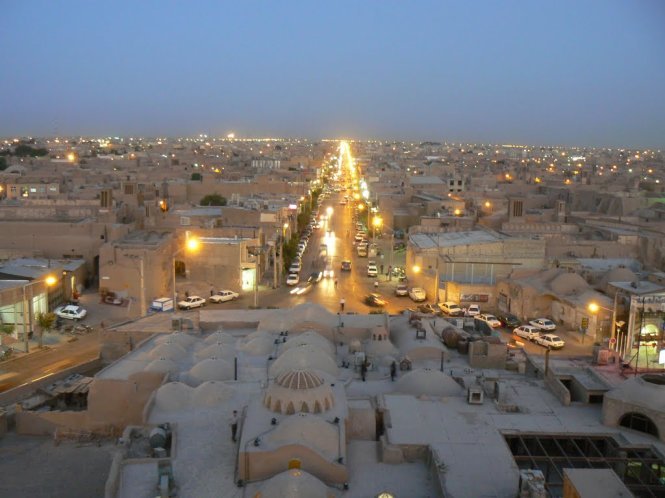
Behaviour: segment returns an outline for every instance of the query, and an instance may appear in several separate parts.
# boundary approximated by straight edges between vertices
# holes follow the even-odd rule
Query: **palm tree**
[[[39,326],[39,347],[41,348],[43,345],[43,331],[50,331],[54,324],[57,316],[53,313],[49,312],[44,313],[40,312],[36,314],[37,323]]]

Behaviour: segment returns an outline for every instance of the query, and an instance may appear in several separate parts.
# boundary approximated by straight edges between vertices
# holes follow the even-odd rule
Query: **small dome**
[[[618,267],[610,270],[602,277],[601,284],[606,285],[611,282],[632,282],[638,280],[637,276],[634,272],[627,268],[623,267]]]
[[[174,342],[165,342],[165,343],[158,345],[149,352],[149,357],[152,359],[165,358],[173,360],[179,360],[188,355],[184,348],[180,345]]]
[[[192,392],[192,388],[180,382],[170,382],[161,386],[157,391],[155,397],[155,407],[160,410],[167,411],[176,411],[184,408],[189,405]]]
[[[276,377],[285,372],[296,370],[320,370],[337,378],[338,372],[338,368],[335,362],[327,352],[315,346],[309,345],[304,345],[297,347],[291,348],[280,355],[270,367],[270,375]]]
[[[290,338],[282,345],[282,352],[292,348],[307,345],[311,345],[319,348],[327,352],[332,356],[335,352],[335,347],[330,341],[322,336],[318,333],[311,330]]]
[[[372,340],[368,341],[365,345],[365,351],[368,355],[373,356],[379,357],[388,356],[397,356],[399,352],[397,348],[394,346],[390,340],[386,338],[387,339],[381,340]]]
[[[151,361],[144,369],[144,371],[153,372],[159,372],[176,374],[181,370],[174,361],[163,357]]]
[[[210,358],[201,361],[192,367],[189,372],[189,378],[195,385],[206,381],[214,381],[233,380],[234,374],[234,367],[232,363],[224,359],[216,358]]]
[[[207,336],[204,340],[205,344],[221,343],[228,344],[232,344],[236,342],[236,338],[235,338],[229,334],[219,330]]]
[[[278,424],[274,430],[267,434],[264,438],[268,444],[277,448],[294,444],[308,447],[328,459],[333,460],[339,458],[339,438],[338,427],[315,415],[304,413],[299,413],[286,418]]]
[[[305,370],[295,370],[286,372],[277,377],[276,384],[282,387],[292,389],[309,389],[317,387],[323,384],[323,380],[313,372]]]
[[[252,498],[332,498],[333,495],[329,491],[326,485],[314,476],[300,469],[291,469],[281,473],[269,479],[263,484],[258,492]]]
[[[202,407],[208,407],[221,405],[229,401],[235,395],[235,390],[232,386],[222,382],[209,381],[203,383],[196,388],[192,390],[191,401],[193,406]]]
[[[249,355],[260,356],[270,354],[274,348],[274,338],[271,334],[264,332],[254,332],[238,342],[237,348]]]
[[[461,394],[462,389],[452,377],[438,370],[428,369],[417,369],[403,375],[396,383],[396,391],[417,396],[444,397],[457,396]]]
[[[198,359],[217,358],[231,359],[235,356],[235,352],[232,346],[222,343],[213,343],[199,351],[195,355]]]
[[[155,340],[155,344],[176,344],[181,346],[186,349],[187,347],[196,342],[196,338],[192,337],[192,336],[182,332],[178,332],[174,333],[168,334],[163,335]]]
[[[550,287],[557,295],[564,296],[572,294],[580,293],[588,289],[588,283],[579,275],[575,273],[564,273],[554,278],[550,283]]]

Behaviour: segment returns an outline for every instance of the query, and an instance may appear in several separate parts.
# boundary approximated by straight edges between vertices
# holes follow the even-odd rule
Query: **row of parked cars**
[[[556,328],[556,324],[551,320],[547,318],[536,318],[523,325],[514,314],[506,313],[495,315],[487,313],[481,313],[480,306],[473,304],[466,309],[464,309],[454,302],[444,302],[439,304],[439,308],[443,314],[450,316],[470,316],[477,320],[485,323],[492,328],[499,328],[504,327],[512,330],[513,334],[521,338],[526,339],[542,346],[553,349],[560,349],[565,346],[565,342],[557,335],[552,333]]]
[[[184,300],[177,302],[178,309],[189,310],[205,306],[207,302],[216,303],[221,303],[234,300],[239,298],[239,293],[229,290],[220,290],[211,295],[208,300],[199,296],[187,296]]]

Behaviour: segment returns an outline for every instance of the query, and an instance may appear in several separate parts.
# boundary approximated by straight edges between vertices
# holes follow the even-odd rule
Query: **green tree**
[[[2,156],[0,156],[0,171],[4,170],[6,169],[8,165],[7,162],[6,157]]]
[[[40,312],[36,316],[36,320],[39,327],[39,347],[42,347],[43,343],[43,332],[46,331],[47,332],[51,330],[56,320],[56,314],[49,312],[44,313]]]
[[[14,332],[15,328],[15,324],[0,324],[0,346],[3,342],[2,339],[5,334],[10,335]]]
[[[193,173],[192,173],[190,178],[192,182],[193,181],[202,181],[202,176],[200,173],[196,172],[195,172]]]
[[[219,194],[215,193],[213,194],[209,194],[203,197],[200,201],[201,206],[227,206],[227,199]]]

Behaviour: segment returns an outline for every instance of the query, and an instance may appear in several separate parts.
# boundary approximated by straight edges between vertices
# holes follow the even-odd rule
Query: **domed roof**
[[[197,384],[207,381],[214,381],[233,380],[234,374],[234,367],[232,363],[224,359],[218,358],[210,358],[201,361],[192,367],[189,372],[189,376],[190,380]]]
[[[226,383],[213,381],[209,381],[203,383],[196,388],[192,390],[191,399],[191,405],[198,407],[208,407],[221,405],[229,401],[234,395],[236,391],[234,387]]]
[[[300,413],[290,416],[281,421],[274,430],[267,434],[264,438],[267,444],[277,448],[292,444],[298,444],[309,447],[328,459],[333,460],[339,457],[338,453],[339,445],[339,436],[337,426],[326,421],[315,415],[304,413]]]
[[[605,285],[610,282],[632,282],[638,280],[637,276],[634,272],[629,269],[625,267],[616,267],[606,272],[601,281],[602,284]]]
[[[240,350],[250,355],[258,356],[270,354],[274,347],[274,338],[270,333],[264,332],[254,332],[238,342],[237,347]]]
[[[444,397],[457,396],[461,394],[462,389],[452,377],[438,370],[430,369],[417,369],[403,375],[396,383],[396,391],[409,394],[416,396],[424,395],[434,397]]]
[[[582,292],[588,289],[589,285],[581,276],[575,273],[570,273],[566,272],[554,278],[550,283],[550,288],[557,294],[563,296]]]
[[[320,348],[332,355],[335,353],[334,345],[328,340],[315,331],[309,330],[297,336],[294,336],[288,339],[282,346],[282,352],[286,350],[304,345],[312,345]]]
[[[179,360],[185,357],[187,353],[184,348],[180,345],[174,342],[165,342],[154,347],[149,353],[149,357],[153,359],[164,358],[175,360]]]
[[[291,414],[299,412],[312,413],[321,413],[330,409],[334,403],[333,393],[330,385],[325,383],[322,377],[315,372],[304,370],[287,371],[278,376],[275,382],[269,386],[264,395],[264,405],[273,412]]]
[[[221,330],[217,330],[217,331],[211,334],[203,340],[207,344],[219,343],[232,344],[236,342],[236,338],[227,333],[226,333]]]
[[[180,382],[169,382],[159,387],[155,396],[155,407],[160,410],[167,411],[176,411],[184,408],[189,404],[192,392],[192,388]]]
[[[267,480],[253,498],[333,498],[326,485],[314,476],[300,469],[291,469],[274,476]]]
[[[228,344],[220,343],[213,343],[208,346],[197,352],[195,356],[200,359],[213,358],[222,358],[229,359],[235,357],[235,352],[232,346]]]
[[[372,340],[368,341],[365,345],[365,351],[368,355],[380,357],[387,356],[397,356],[399,352],[397,348],[394,346],[390,340],[386,338],[387,339],[381,340]]]
[[[314,372],[306,370],[291,370],[293,371],[285,372],[278,376],[275,383],[280,386],[291,389],[309,389],[323,385],[323,379]]]
[[[170,373],[174,374],[179,372],[180,370],[177,364],[173,361],[163,357],[154,360],[147,365],[144,369],[144,371],[153,372],[157,372]]]
[[[285,372],[296,370],[320,370],[329,374],[336,378],[338,374],[338,368],[336,363],[328,353],[320,348],[310,345],[304,345],[289,349],[282,353],[274,362],[270,368],[270,375],[276,377]]]
[[[176,332],[169,334],[165,334],[156,339],[155,342],[157,344],[177,344],[181,346],[185,349],[193,343],[197,341],[195,340],[197,339],[186,333],[180,332]]]

